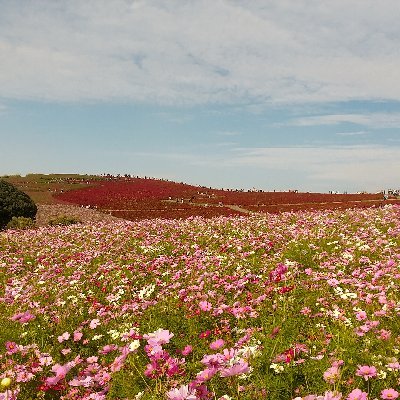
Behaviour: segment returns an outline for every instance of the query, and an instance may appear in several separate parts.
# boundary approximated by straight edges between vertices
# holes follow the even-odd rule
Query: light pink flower
[[[212,304],[206,301],[200,301],[199,304],[199,308],[203,311],[210,311],[212,308]]]
[[[397,361],[390,363],[385,366],[389,369],[397,371],[400,370],[400,363]]]
[[[381,399],[386,399],[384,400],[391,399],[396,399],[399,397],[399,393],[395,390],[391,388],[390,389],[386,389],[382,390],[381,395]]]
[[[64,341],[66,341],[70,338],[70,334],[68,332],[64,332],[62,335],[58,336],[58,342],[61,343]]]
[[[41,366],[48,366],[52,364],[53,362],[53,358],[48,354],[41,354],[41,356],[39,358],[39,362]]]
[[[99,319],[94,319],[92,320],[91,321],[89,326],[91,329],[95,329],[99,324],[100,326],[100,322]]]
[[[223,377],[227,377],[245,374],[246,373],[250,370],[249,366],[247,362],[241,360],[237,363],[229,367],[221,369],[220,372],[220,376]]]
[[[212,367],[218,368],[219,367],[224,364],[224,360],[221,354],[212,354],[210,355],[205,355],[201,361],[203,364],[211,368]]]
[[[180,389],[176,388],[172,389],[168,392],[167,393],[167,398],[170,400],[196,400],[198,399],[195,393],[192,389],[189,389],[188,385],[184,385],[179,388]]]
[[[167,330],[165,330],[160,328],[156,331],[143,336],[144,339],[146,339],[149,345],[160,345],[169,343],[170,339],[175,335]]]
[[[210,349],[214,350],[218,350],[219,349],[225,345],[225,343],[223,339],[217,339],[217,340],[211,343],[210,345]]]
[[[36,318],[35,316],[28,311],[25,312],[19,313],[18,313],[12,316],[11,319],[12,321],[16,321],[22,323],[26,323]]]
[[[73,335],[73,339],[75,342],[79,341],[82,337],[83,336],[82,332],[78,331],[74,331]]]
[[[109,353],[118,349],[118,347],[117,346],[113,344],[108,344],[110,345],[105,345],[100,351],[99,349],[99,353],[104,355]]]
[[[329,368],[324,372],[323,377],[326,382],[330,384],[334,384],[339,377],[340,373],[340,371],[338,367],[337,366],[333,366]]]
[[[359,322],[360,321],[367,319],[367,315],[365,311],[359,311],[358,313],[357,311],[356,318]]]
[[[355,389],[351,392],[349,394],[347,398],[347,400],[368,400],[368,394],[357,388],[358,389]]]
[[[195,380],[197,383],[201,383],[205,382],[209,380],[217,373],[218,369],[213,367],[209,368],[207,368],[197,374]]]
[[[60,380],[64,379],[66,375],[73,366],[75,364],[71,363],[68,363],[64,365],[56,364],[52,367],[52,370],[55,374],[55,376],[49,377],[45,381],[47,385],[52,386],[57,384]]]
[[[328,391],[322,396],[317,396],[316,400],[339,400],[342,398],[342,394],[337,392],[334,392]]]

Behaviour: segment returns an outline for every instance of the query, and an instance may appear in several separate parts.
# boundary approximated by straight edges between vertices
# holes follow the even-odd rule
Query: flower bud
[[[2,379],[0,383],[1,388],[6,389],[11,385],[11,379],[7,377],[6,377]]]

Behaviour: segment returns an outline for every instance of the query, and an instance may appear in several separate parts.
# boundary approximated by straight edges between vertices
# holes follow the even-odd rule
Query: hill
[[[101,176],[86,175],[40,174],[30,174],[25,177],[17,176],[4,177],[28,194],[39,204],[73,204],[79,206],[98,210],[116,217],[131,220],[138,220],[152,218],[186,218],[194,216],[212,217],[216,216],[245,215],[254,212],[262,212],[275,213],[279,212],[318,209],[340,209],[379,206],[383,203],[381,194],[345,194],[303,193],[295,190],[286,192],[268,192],[260,190],[249,191],[225,189],[215,189],[203,186],[197,186],[146,177],[116,176],[109,175]],[[392,199],[388,202],[394,202],[398,199]]]

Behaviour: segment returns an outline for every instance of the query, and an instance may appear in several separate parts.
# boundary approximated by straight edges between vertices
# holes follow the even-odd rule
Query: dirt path
[[[43,226],[48,225],[49,220],[62,216],[67,216],[75,218],[83,223],[90,223],[124,221],[124,219],[115,217],[109,214],[111,212],[141,212],[144,210],[131,209],[118,209],[103,210],[103,212],[95,210],[68,204],[38,204],[38,212],[36,218],[36,226]],[[354,200],[346,202],[342,202],[338,201],[334,202],[308,203],[290,203],[272,204],[260,205],[260,207],[267,207],[272,208],[298,206],[298,207],[305,206],[334,205],[354,203],[358,204],[363,203],[372,203],[391,204],[400,202],[400,199],[391,199],[386,201],[372,200]],[[260,211],[250,210],[240,206],[231,204],[223,204],[223,207],[245,214],[252,214],[257,213]],[[196,203],[190,203],[193,205],[200,207],[218,206],[216,204]],[[183,208],[177,208],[177,210],[186,210]],[[157,211],[161,210],[153,210]]]
[[[249,210],[236,205],[223,205],[226,207],[231,209],[235,211],[241,212],[247,214],[255,213],[255,211],[251,211]]]
[[[92,209],[88,209],[72,205],[60,204],[37,204],[38,210],[36,217],[36,225],[40,226],[44,226],[48,224],[49,220],[62,216],[66,216],[73,217],[83,223],[111,222],[118,221],[123,221],[122,219],[114,217],[105,213],[100,212]]]

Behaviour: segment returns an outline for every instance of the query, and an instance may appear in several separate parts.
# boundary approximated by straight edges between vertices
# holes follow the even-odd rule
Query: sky
[[[0,0],[0,175],[38,173],[134,174],[214,187],[274,190],[373,192],[400,187],[400,1],[394,0],[119,0]]]

